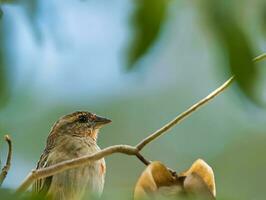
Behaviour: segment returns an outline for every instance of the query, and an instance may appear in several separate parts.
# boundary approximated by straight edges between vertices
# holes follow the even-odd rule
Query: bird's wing
[[[55,139],[56,135],[51,132],[48,137],[47,140],[46,147],[37,164],[36,170],[37,169],[39,169],[47,167],[51,165],[51,163],[49,160],[49,155],[50,153],[54,147]],[[33,185],[33,188],[32,188],[35,193],[40,193],[44,195],[47,193],[50,187],[52,180],[52,176],[36,180]]]
[[[39,193],[43,195],[45,195],[48,191],[52,181],[52,176],[36,180],[33,185],[33,190],[35,193]],[[50,165],[48,158],[49,153],[48,152],[44,152],[41,156],[36,168],[37,169],[39,169],[47,167]]]

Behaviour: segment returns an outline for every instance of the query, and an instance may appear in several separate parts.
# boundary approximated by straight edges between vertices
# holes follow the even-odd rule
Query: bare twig
[[[147,160],[141,155],[137,149],[135,150],[137,150],[136,157],[142,162],[146,165],[149,165],[151,162]]]
[[[175,118],[167,124],[153,133],[143,140],[136,146],[138,150],[142,150],[146,145],[155,139],[164,134],[171,128],[175,125],[180,122],[185,118],[187,117],[199,108],[221,93],[233,82],[234,78],[235,77],[232,77],[229,79],[222,85],[218,88],[212,92],[207,96],[198,102],[182,113]]]
[[[38,179],[47,177],[63,171],[69,169],[85,165],[93,161],[97,160],[115,153],[121,153],[129,155],[134,155],[138,157],[144,164],[148,165],[150,162],[145,159],[139,152],[149,143],[155,139],[160,136],[179,122],[186,117],[219,94],[230,85],[234,78],[232,77],[217,89],[210,94],[206,97],[191,107],[186,111],[182,113],[169,123],[160,129],[156,131],[135,146],[123,145],[117,145],[108,147],[94,154],[85,156],[78,158],[62,162],[43,169],[33,170],[26,178],[17,190],[18,193],[25,191],[34,181]]]
[[[164,134],[171,128],[180,122],[191,114],[198,109],[223,92],[234,80],[234,75],[223,84],[204,98],[195,104],[179,115],[167,124],[150,135],[144,139],[139,143],[135,146],[123,145],[116,145],[108,147],[94,154],[85,156],[78,158],[62,162],[43,169],[33,170],[26,178],[17,190],[18,193],[25,191],[35,180],[47,177],[63,171],[69,169],[75,168],[84,165],[115,153],[119,153],[136,156],[141,161],[147,166],[150,162],[143,157],[140,152],[145,146],[160,136]],[[266,58],[266,54],[257,57],[252,61],[256,62],[260,61]]]
[[[185,111],[179,115],[174,119],[164,126],[148,136],[148,137],[141,141],[136,147],[140,150],[146,145],[155,139],[164,134],[171,128],[175,125],[180,122],[187,117],[192,113],[215,97],[221,93],[228,87],[229,87],[234,80],[235,79],[233,75],[232,77],[228,79],[225,83],[218,88],[212,92],[207,96],[195,104]],[[254,58],[253,61],[255,63],[263,60],[266,59],[266,53],[264,53]]]
[[[263,60],[266,59],[266,53],[264,53],[258,56],[253,59],[253,63],[254,61],[255,63]]]
[[[135,155],[137,154],[137,150],[133,147],[128,145],[115,145],[106,148],[94,154],[85,156],[79,158],[66,161],[47,167],[42,169],[34,170],[29,174],[25,180],[20,186],[17,190],[18,193],[25,191],[32,183],[34,181],[38,179],[47,177],[63,171],[69,169],[81,166],[81,165],[85,165],[93,161],[95,161],[115,153],[121,153],[129,155]]]
[[[11,165],[12,151],[12,143],[11,138],[7,135],[5,135],[5,141],[7,142],[8,146],[8,153],[5,166],[2,169],[0,176],[0,186],[1,186],[7,175]]]

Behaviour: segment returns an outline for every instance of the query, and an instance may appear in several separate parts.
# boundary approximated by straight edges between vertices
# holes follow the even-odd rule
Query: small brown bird
[[[50,133],[47,139],[47,143],[44,151],[37,165],[37,169],[44,168],[55,164],[64,161],[98,152],[100,149],[97,144],[97,137],[99,130],[102,126],[111,122],[111,120],[98,116],[89,112],[74,112],[74,113],[64,116],[57,121],[52,128]],[[58,174],[42,179],[36,181],[33,186],[33,191],[54,200],[71,200],[82,199],[83,196],[89,192],[94,194],[100,196],[103,190],[105,174],[105,160],[101,159],[86,166],[64,171]]]

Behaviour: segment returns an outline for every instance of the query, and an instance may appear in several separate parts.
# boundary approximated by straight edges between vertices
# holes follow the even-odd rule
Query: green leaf
[[[227,27],[225,27],[225,30],[222,30],[224,44],[227,51],[229,63],[229,68],[235,76],[237,83],[246,96],[252,100],[256,102],[257,101],[254,92],[254,86],[256,82],[258,72],[256,67],[252,61],[254,55],[252,51],[248,40],[244,33],[237,25],[238,24],[228,23]]]
[[[7,84],[6,69],[7,69],[6,62],[5,46],[4,43],[4,33],[3,26],[0,20],[0,108],[7,102],[8,98],[9,97],[7,88],[8,88]]]
[[[243,29],[239,24],[234,14],[234,10],[230,4],[231,3],[219,3],[215,2],[211,3],[208,1],[212,6],[209,6],[208,12],[215,32],[220,40],[221,47],[225,52],[226,57],[228,61],[228,66],[225,66],[231,71],[232,75],[235,75],[235,79],[240,89],[245,95],[249,99],[253,102],[257,104],[261,104],[259,99],[255,93],[255,88],[258,75],[258,71],[253,61],[254,55],[250,42]]]
[[[2,18],[3,14],[2,8],[0,6],[0,20]]]
[[[128,62],[127,69],[132,69],[137,60],[145,54],[155,41],[159,35],[160,29],[165,19],[167,11],[167,6],[168,0],[136,0],[136,8],[135,12],[133,16],[133,26],[135,30],[134,36],[129,49]]]

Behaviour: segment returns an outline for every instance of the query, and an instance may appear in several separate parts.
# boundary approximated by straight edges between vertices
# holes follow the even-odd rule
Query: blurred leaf
[[[257,78],[257,69],[252,61],[253,57],[253,54],[248,41],[246,37],[242,31],[238,28],[236,24],[234,25],[232,24],[227,27],[228,32],[224,32],[224,40],[227,50],[229,61],[230,66],[229,64],[230,69],[235,76],[238,84],[240,88],[246,95],[248,97],[254,101],[257,102],[257,100],[254,94],[254,86],[256,82]]]
[[[39,5],[39,0],[22,0],[22,5],[23,5],[27,15],[29,21],[31,25],[31,27],[36,39],[40,42],[41,42],[42,36],[38,22]]]
[[[8,93],[8,83],[6,75],[7,66],[6,65],[6,57],[4,41],[4,34],[3,25],[1,21],[0,22],[0,109],[7,101],[9,96]]]
[[[16,3],[20,0],[0,0],[0,19],[3,17],[4,13],[1,7],[2,4],[11,4]]]
[[[199,158],[191,167],[191,168],[184,172],[179,174],[178,176],[174,176],[169,172],[168,168],[159,162],[152,162],[144,171],[139,178],[135,187],[134,195],[134,199],[144,199],[150,198],[154,199],[155,196],[160,199],[163,197],[193,197],[193,199],[198,198],[210,199],[214,199],[216,194],[214,175],[212,168],[208,164]]]
[[[0,193],[1,199],[10,200],[12,200],[17,199],[15,195],[11,193],[13,192],[12,191],[5,189],[0,189]]]
[[[40,195],[34,195],[30,192],[27,192],[22,195],[18,195],[14,193],[16,192],[9,189],[0,189],[0,195],[1,199],[6,200],[47,200],[47,196],[46,198]]]
[[[135,63],[140,57],[144,55],[157,38],[161,27],[165,19],[167,11],[167,5],[169,0],[136,0],[136,10],[133,16],[133,25],[135,29],[135,33],[129,50],[128,65],[128,69],[132,69]]]
[[[222,1],[212,1],[208,0],[207,13],[209,14],[208,17],[211,21],[216,34],[219,37],[221,44],[225,51],[229,64],[228,66],[233,75],[235,75],[236,81],[238,85],[241,90],[249,99],[258,104],[260,104],[259,100],[255,94],[255,87],[258,75],[258,71],[255,65],[252,61],[254,54],[250,44],[250,42],[244,31],[240,26],[237,21],[235,16],[233,7],[230,3]]]
[[[262,24],[262,29],[264,33],[265,38],[266,36],[266,3],[265,1],[262,7],[261,6],[262,12],[261,11]]]
[[[2,18],[3,14],[2,8],[0,6],[0,20]]]
[[[17,3],[21,0],[1,0],[0,2],[3,4],[10,4]]]
[[[39,0],[2,0],[2,1],[0,0],[0,5],[3,4],[17,4],[21,6],[23,6],[24,9],[32,28],[33,32],[38,40],[39,41],[41,41],[41,34],[39,26],[37,22],[38,20],[39,5]],[[1,9],[1,6],[0,9],[0,20],[4,13]]]

